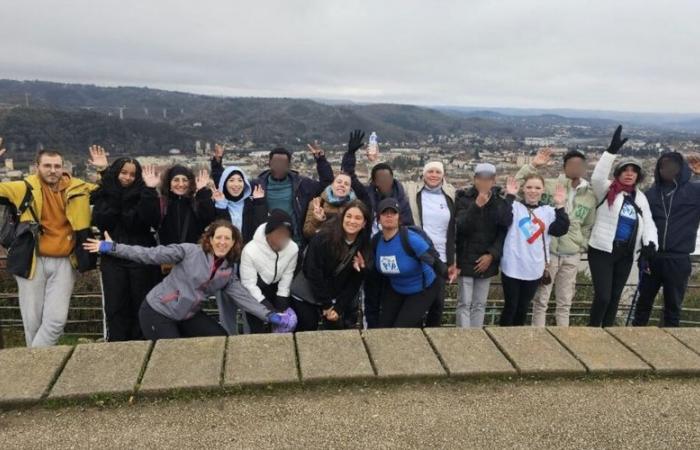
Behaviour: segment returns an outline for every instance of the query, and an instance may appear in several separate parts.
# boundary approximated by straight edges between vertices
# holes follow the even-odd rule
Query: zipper
[[[667,211],[666,206],[664,194],[661,190],[660,194],[661,198],[666,220],[665,219],[664,229],[662,250],[665,251],[666,249],[666,244],[668,228],[668,224],[672,208],[673,201],[678,185],[674,178],[674,184],[675,186],[672,192],[671,191],[669,207]]]
[[[277,272],[279,257],[279,253],[275,251],[276,257],[274,268],[274,273],[272,281],[272,283],[274,283],[277,276]]]

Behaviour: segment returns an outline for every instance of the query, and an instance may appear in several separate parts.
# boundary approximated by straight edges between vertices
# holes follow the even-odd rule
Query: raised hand
[[[219,144],[215,144],[214,149],[213,157],[218,161],[220,162],[223,158],[224,153],[224,149],[223,145]]]
[[[87,162],[98,170],[102,170],[106,169],[108,165],[108,161],[105,149],[103,147],[96,145],[92,145],[89,149],[90,158]]]
[[[196,190],[198,191],[202,189],[207,188],[211,180],[208,172],[206,169],[201,169],[196,177]]]
[[[519,187],[518,183],[514,177],[510,176],[507,179],[506,189],[506,193],[509,195],[517,195],[519,188]]]
[[[348,151],[351,153],[355,153],[356,151],[364,146],[363,140],[366,134],[361,130],[357,129],[350,133],[348,144]]]
[[[538,168],[546,165],[550,163],[551,159],[552,149],[548,148],[542,148],[537,152],[536,156],[532,159],[531,163],[533,167]]]
[[[260,199],[265,197],[265,192],[261,185],[257,184],[254,188],[252,194],[252,198],[255,199]]]
[[[321,148],[317,141],[316,140],[311,144],[307,144],[307,147],[314,158],[317,158],[325,155],[325,151]]]
[[[617,154],[622,147],[628,140],[628,138],[621,139],[622,127],[623,126],[619,125],[613,135],[610,145],[607,150],[607,152],[613,154]]]
[[[6,152],[6,148],[3,147],[3,139],[4,138],[0,137],[0,156],[1,156]]]
[[[553,196],[553,200],[555,207],[560,208],[565,206],[566,202],[567,192],[566,194],[566,189],[563,185],[559,184],[555,187],[555,191]]]
[[[318,196],[312,200],[313,215],[317,221],[322,222],[326,220],[325,210],[321,204],[321,200]]]
[[[159,186],[161,181],[159,173],[156,170],[155,166],[151,165],[143,167],[142,173],[142,177],[145,185],[150,188],[155,188]]]
[[[212,193],[212,198],[214,202],[224,201],[226,198],[223,192],[217,189],[214,189]]]
[[[687,156],[687,161],[689,165],[692,172],[696,175],[700,175],[700,154],[698,153],[692,153]]]

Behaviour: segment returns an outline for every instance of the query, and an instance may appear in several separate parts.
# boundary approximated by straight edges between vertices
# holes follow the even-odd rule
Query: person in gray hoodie
[[[198,244],[172,244],[167,246],[145,247],[114,243],[106,232],[104,240],[89,239],[83,246],[88,252],[104,254],[145,264],[174,264],[173,268],[165,278],[149,292],[139,311],[140,325],[145,338],[151,340],[186,337],[209,336],[225,336],[226,332],[215,319],[202,311],[202,303],[209,296],[223,290],[241,309],[280,328],[275,331],[286,331],[296,324],[291,324],[289,315],[274,313],[254,298],[241,284],[236,274],[234,261],[239,257],[241,245],[241,235],[229,221],[217,220],[206,228]]]

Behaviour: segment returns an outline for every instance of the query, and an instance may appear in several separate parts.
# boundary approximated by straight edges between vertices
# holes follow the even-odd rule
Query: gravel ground
[[[303,390],[269,391],[210,398],[142,401],[133,405],[68,407],[57,409],[33,409],[0,413],[0,448],[300,448],[575,448],[700,448],[700,379],[644,379],[511,381],[412,383],[377,386],[316,387]]]

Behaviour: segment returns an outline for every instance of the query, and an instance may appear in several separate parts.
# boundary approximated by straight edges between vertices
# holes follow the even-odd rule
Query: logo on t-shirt
[[[528,244],[531,244],[537,240],[544,232],[545,228],[545,224],[537,217],[533,216],[534,217],[525,217],[520,220],[518,224],[519,229],[527,240]]]
[[[389,256],[380,256],[380,262],[381,272],[384,274],[398,274],[400,273],[396,257],[394,254]]]
[[[636,220],[636,211],[633,205],[627,202],[624,202],[623,206],[620,213],[620,216],[626,218],[633,220]]]

